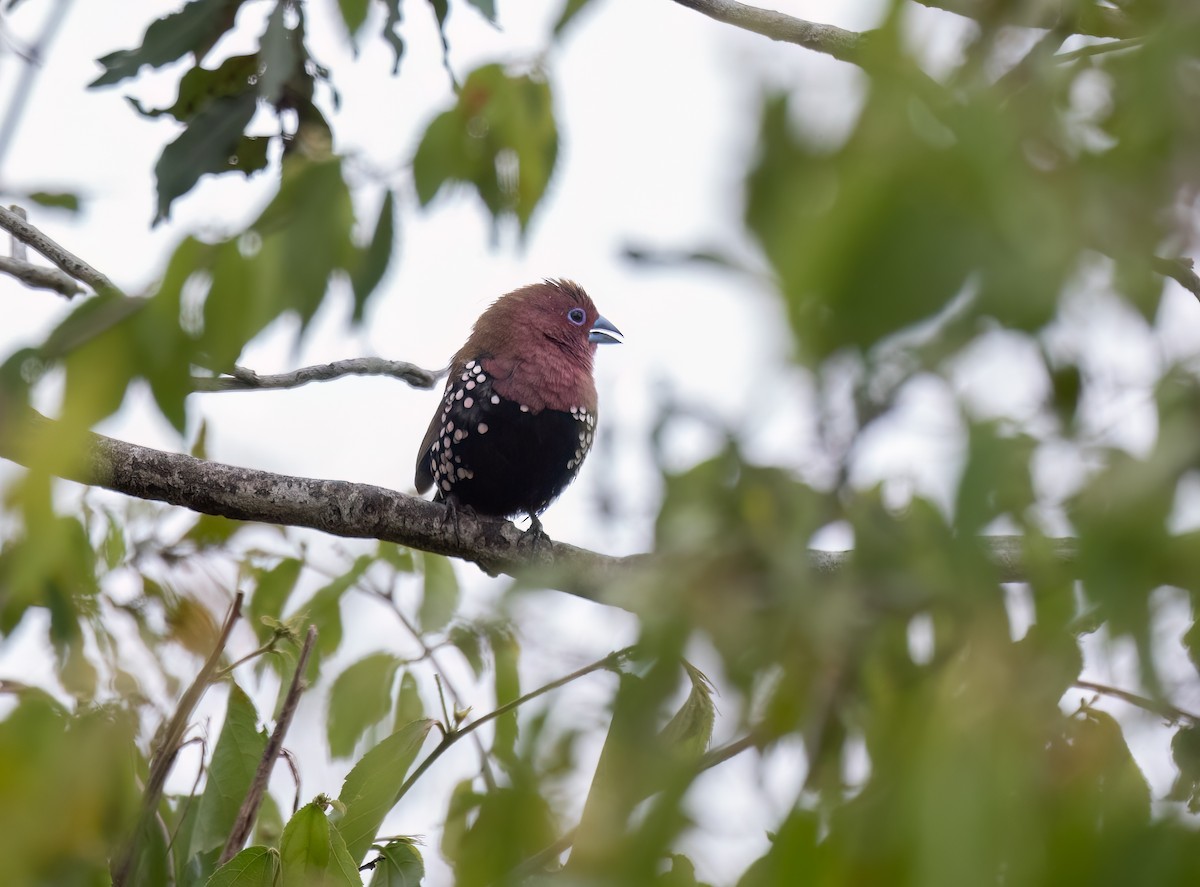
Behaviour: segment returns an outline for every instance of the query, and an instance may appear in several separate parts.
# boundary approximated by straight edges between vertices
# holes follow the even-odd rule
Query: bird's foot
[[[523,533],[518,541],[518,547],[526,547],[534,549],[542,545],[549,545],[551,540],[544,530],[541,522],[539,518],[536,514],[530,514],[531,524]]]
[[[464,516],[473,521],[477,516],[475,511],[471,506],[461,504],[455,496],[451,494],[444,499],[445,511],[441,520],[441,528],[445,530],[452,527],[456,543],[461,545],[462,541],[460,525],[460,518]]]

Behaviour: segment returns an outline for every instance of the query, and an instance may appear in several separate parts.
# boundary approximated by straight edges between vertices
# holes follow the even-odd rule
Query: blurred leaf
[[[397,802],[408,772],[435,722],[431,719],[409,723],[377,745],[363,756],[346,777],[339,798],[345,809],[338,821],[338,827],[345,839],[350,856],[357,864],[361,863],[386,815]]]
[[[482,676],[485,666],[482,654],[481,639],[480,631],[473,626],[459,623],[451,627],[446,640],[462,653],[477,679]]]
[[[591,0],[565,0],[561,14],[555,24],[553,31],[555,37],[558,38],[564,30],[582,10],[588,6]]]
[[[338,4],[343,20],[352,43],[356,43],[357,36],[366,20],[368,9],[368,0],[338,0]]]
[[[264,616],[277,620],[281,618],[283,609],[295,586],[303,567],[302,561],[294,558],[284,558],[271,569],[255,571],[256,582],[248,604],[248,609],[252,627],[258,636],[260,643],[265,643],[274,633],[263,621]]]
[[[425,869],[422,856],[412,840],[394,840],[379,848],[379,859],[374,868],[369,887],[420,887],[425,875]]]
[[[321,660],[336,651],[341,643],[343,632],[340,607],[342,595],[356,584],[373,562],[369,556],[360,556],[346,573],[319,589],[298,611],[300,621],[317,625],[319,636],[310,658],[307,678],[310,682],[314,681],[319,672]]]
[[[139,114],[152,119],[167,114],[183,124],[191,120],[218,98],[234,98],[252,92],[254,81],[258,78],[259,61],[256,55],[232,55],[213,70],[198,65],[188,70],[180,79],[176,100],[171,106],[160,109],[145,109],[137,99],[129,98],[130,103]]]
[[[497,708],[512,703],[521,696],[518,666],[520,646],[514,634],[507,626],[495,625],[489,627],[487,634],[493,654],[494,664],[494,686]],[[515,758],[515,747],[518,734],[517,710],[514,709],[496,718],[494,722],[494,738],[492,751],[499,760],[511,763]]]
[[[279,851],[273,848],[253,846],[242,850],[216,871],[205,883],[206,887],[274,887],[279,880],[281,869]]]
[[[362,322],[367,301],[378,286],[387,270],[394,250],[396,235],[395,230],[394,193],[389,189],[385,194],[371,242],[366,249],[362,250],[358,261],[351,275],[351,281],[354,294],[353,321]]]
[[[255,821],[254,832],[250,842],[255,844],[278,848],[282,835],[284,824],[279,806],[272,794],[268,791],[263,794],[262,801]]]
[[[496,24],[496,19],[495,0],[466,0],[473,6],[492,24]]]
[[[381,0],[386,10],[386,18],[381,35],[392,49],[394,58],[392,70],[393,75],[398,74],[405,47],[403,39],[399,32],[399,27],[402,22],[401,0]]]
[[[549,85],[544,80],[526,75],[509,76],[501,65],[479,67],[469,75],[460,92],[456,107],[438,116],[429,125],[413,159],[413,174],[419,200],[424,207],[449,182],[463,182],[473,185],[495,220],[508,213],[515,214],[523,232],[546,190],[557,159],[558,140]]]
[[[1200,727],[1195,724],[1188,724],[1178,728],[1172,739],[1171,748],[1172,758],[1178,772],[1168,797],[1173,800],[1186,802],[1188,811],[1194,814],[1200,811]]]
[[[199,802],[199,808],[190,846],[186,849],[189,855],[224,847],[242,804],[250,787],[267,742],[266,731],[258,729],[258,715],[253,703],[239,686],[231,680],[225,717],[208,770],[205,788]]]
[[[286,26],[284,18],[290,4],[284,0],[277,0],[276,5],[268,17],[266,28],[260,40],[260,58],[262,69],[257,85],[257,95],[268,102],[277,103],[283,94],[285,87],[302,68],[303,52],[299,34]]]
[[[405,670],[399,683],[395,712],[393,732],[397,731],[407,724],[416,721],[424,719],[425,715],[424,705],[419,693],[416,679],[411,670]]]
[[[93,88],[112,84],[136,75],[142,66],[161,67],[174,61],[189,53],[194,53],[199,62],[223,32],[233,25],[236,13],[244,0],[191,0],[178,11],[158,19],[148,27],[138,48],[111,53],[98,60],[106,71],[88,86]]]
[[[663,887],[712,887],[697,880],[695,873],[695,866],[689,858],[677,853],[670,856],[671,867],[658,882]]]
[[[66,192],[56,192],[37,191],[28,193],[24,196],[29,200],[41,206],[66,210],[72,213],[77,213],[81,209],[80,200],[77,194]]]
[[[220,548],[226,545],[234,535],[248,526],[245,522],[235,520],[216,515],[201,514],[189,530],[182,536],[180,541],[187,541],[192,543],[198,548]]]
[[[456,887],[483,887],[494,883],[498,873],[507,873],[554,841],[557,836],[553,815],[546,801],[533,786],[522,780],[511,786],[498,787],[489,791],[479,800],[477,817],[457,842],[455,855],[447,857],[453,866]]]
[[[348,854],[346,845],[337,829],[332,827],[323,809],[315,802],[302,807],[285,826],[280,849],[282,865],[281,887],[361,887],[361,879],[358,874],[356,862]]]
[[[326,732],[331,755],[337,759],[350,756],[358,742],[367,730],[381,721],[391,708],[391,687],[400,662],[394,655],[382,652],[369,655],[349,666],[335,679],[329,693]]]
[[[459,585],[449,558],[426,552],[422,558],[424,566],[424,593],[418,616],[419,624],[423,632],[432,632],[439,631],[447,625],[456,612],[459,601]]]

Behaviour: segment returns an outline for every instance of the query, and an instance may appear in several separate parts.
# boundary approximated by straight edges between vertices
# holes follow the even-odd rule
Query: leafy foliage
[[[358,324],[396,256],[403,188],[362,184],[338,150],[326,115],[338,103],[331,76],[308,51],[306,4],[193,0],[147,27],[140,46],[105,56],[95,87],[130,85],[144,68],[181,68],[174,102],[136,112],[179,124],[156,163],[158,220],[209,174],[275,175],[275,195],[245,230],[179,242],[147,296],[105,290],[73,306],[42,342],[6,357],[0,369],[0,444],[30,470],[5,490],[0,566],[0,635],[6,643],[41,619],[56,671],[53,692],[0,680],[0,802],[15,814],[0,835],[0,856],[12,883],[341,884],[420,885],[427,874],[415,837],[381,834],[391,814],[419,803],[445,811],[435,845],[458,883],[701,884],[696,866],[680,849],[729,821],[704,775],[740,751],[775,764],[802,749],[794,788],[760,857],[737,875],[737,884],[1193,884],[1200,875],[1200,721],[1176,702],[1200,682],[1200,564],[1195,532],[1178,532],[1179,508],[1200,465],[1200,372],[1165,358],[1152,395],[1158,433],[1143,451],[1120,447],[1088,423],[1104,380],[1060,339],[1078,305],[1116,304],[1133,319],[1156,316],[1166,269],[1181,272],[1200,155],[1194,106],[1200,16],[1190,3],[1069,4],[1062,20],[1015,50],[1007,35],[1030,32],[1028,4],[997,4],[936,80],[912,50],[901,3],[892,3],[859,54],[865,101],[844,139],[818,142],[797,125],[794,97],[780,90],[763,97],[740,223],[761,248],[795,347],[795,366],[817,394],[824,477],[755,462],[733,429],[709,458],[663,471],[652,564],[612,594],[637,617],[637,646],[532,689],[521,650],[543,643],[498,617],[465,620],[455,567],[443,556],[365,542],[331,566],[295,536],[204,516],[181,529],[160,509],[91,498],[71,509],[50,477],[83,453],[84,433],[122,407],[132,384],[146,382],[163,417],[182,434],[195,372],[232,370],[244,348],[281,316],[298,317],[301,338],[332,291],[348,283]],[[450,107],[430,119],[411,159],[412,186],[423,208],[457,185],[474,190],[494,222],[513,217],[525,234],[559,164],[551,70],[486,62],[467,74]],[[220,862],[295,677],[327,699],[326,741],[333,757],[354,759],[338,797],[263,798],[249,846]],[[961,463],[945,500],[855,481],[856,455],[919,385],[937,386],[961,420]],[[189,570],[209,570],[220,592],[244,591],[255,650],[224,650],[198,691],[229,687],[222,725],[188,793],[150,794],[146,776],[183,749],[164,746],[164,724],[219,640],[219,608]],[[1028,422],[980,411],[958,383],[960,364],[995,335],[1024,344],[1047,390]],[[344,602],[359,595],[386,609],[413,652],[349,650]],[[378,20],[398,72],[404,51],[398,0],[341,0],[342,36],[357,47]],[[596,672],[608,672],[602,738],[542,697]],[[440,798],[413,789],[453,746],[478,752],[470,773]],[[1127,690],[1081,682],[1085,660],[1128,657]],[[832,528],[854,541],[839,569],[826,569],[807,547]],[[1170,792],[1155,796],[1144,757],[1168,746],[1176,774]],[[1045,481],[1051,451],[1072,453],[1082,479],[1065,491]],[[1000,526],[1016,531],[1020,587],[985,538]],[[25,409],[61,379],[63,420],[50,428]],[[551,28],[585,28],[585,2],[566,0]],[[452,5],[430,3],[449,70]],[[1076,537],[1070,565],[1047,530],[1050,514]],[[30,194],[40,206],[77,209],[73,195]],[[301,642],[312,625],[320,638],[299,676]],[[1133,754],[1130,739],[1153,729],[1163,741]],[[486,19],[499,22],[495,3],[459,0]],[[460,699],[445,662],[474,682]],[[1142,718],[1098,700],[1100,693],[1144,710]],[[1130,39],[1105,44],[1071,35],[1101,33]],[[131,647],[157,674],[129,669]],[[237,55],[216,49],[236,32]],[[130,849],[128,876],[111,868]],[[680,418],[666,411],[658,438]]]

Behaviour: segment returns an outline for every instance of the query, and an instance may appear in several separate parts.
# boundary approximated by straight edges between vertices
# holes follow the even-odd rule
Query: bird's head
[[[514,356],[524,356],[543,353],[548,343],[568,359],[590,369],[596,345],[621,342],[621,334],[614,325],[600,314],[589,296],[578,284],[567,280],[546,280],[516,290],[498,299],[477,321],[472,338],[478,344],[498,353],[508,352]]]

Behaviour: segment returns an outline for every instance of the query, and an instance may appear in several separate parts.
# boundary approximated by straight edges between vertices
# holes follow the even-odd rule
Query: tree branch
[[[210,684],[233,627],[240,615],[243,596],[240,591],[233,601],[213,649],[200,671],[184,693],[170,720],[163,729],[153,756],[142,800],[142,810],[137,825],[117,858],[113,861],[112,880],[114,887],[122,887],[134,873],[134,863],[140,840],[148,824],[155,818],[165,782],[178,753],[184,732],[196,706]]]
[[[12,258],[0,256],[0,272],[9,275],[29,287],[52,290],[69,299],[82,292],[82,288],[68,275],[55,268],[49,268]]]
[[[989,22],[1033,28],[1051,28],[1059,24],[1058,4],[1021,4],[999,3],[994,0],[914,0],[923,6],[939,9],[981,22]],[[1088,4],[1068,25],[1073,33],[1088,36],[1112,38],[1134,37],[1132,22],[1122,10]]]
[[[144,499],[162,501],[198,512],[238,520],[312,528],[340,537],[376,539],[473,562],[490,574],[518,575],[585,599],[606,602],[606,591],[655,561],[650,554],[613,557],[553,540],[531,546],[523,533],[508,521],[459,511],[457,521],[447,521],[445,507],[422,498],[366,484],[290,476],[203,460],[185,454],[169,453],[88,432],[85,458],[51,468],[60,477]],[[21,422],[0,414],[0,457],[25,465],[38,464],[46,453],[31,453],[21,442],[60,438],[59,424],[29,410]],[[1025,581],[1022,538],[998,536],[985,540],[1000,582]],[[833,574],[845,568],[853,552],[810,550],[810,564],[817,574]],[[1056,540],[1055,555],[1067,567],[1077,559],[1074,539]]]
[[[869,36],[826,24],[811,22],[774,11],[751,6],[732,0],[674,0],[680,5],[701,13],[717,21],[759,34],[778,41],[792,43],[846,62],[857,63],[862,49]]]
[[[283,740],[289,727],[304,686],[303,676],[317,637],[317,630],[314,625],[310,625],[278,720],[260,760],[250,788],[240,807],[234,824],[218,862],[218,867],[229,861],[245,843],[254,823],[274,765],[282,748]]]
[[[241,391],[296,388],[315,381],[326,381],[347,376],[387,376],[401,380],[416,388],[431,389],[448,370],[428,370],[408,362],[374,357],[364,357],[335,361],[330,363],[305,367],[279,374],[260,374],[238,366],[231,374],[212,377],[198,376],[193,378],[193,387],[196,392]]]
[[[69,276],[86,284],[97,292],[106,291],[119,292],[118,288],[104,275],[82,260],[62,247],[11,209],[0,207],[0,229],[7,231],[19,240],[38,252]]]

